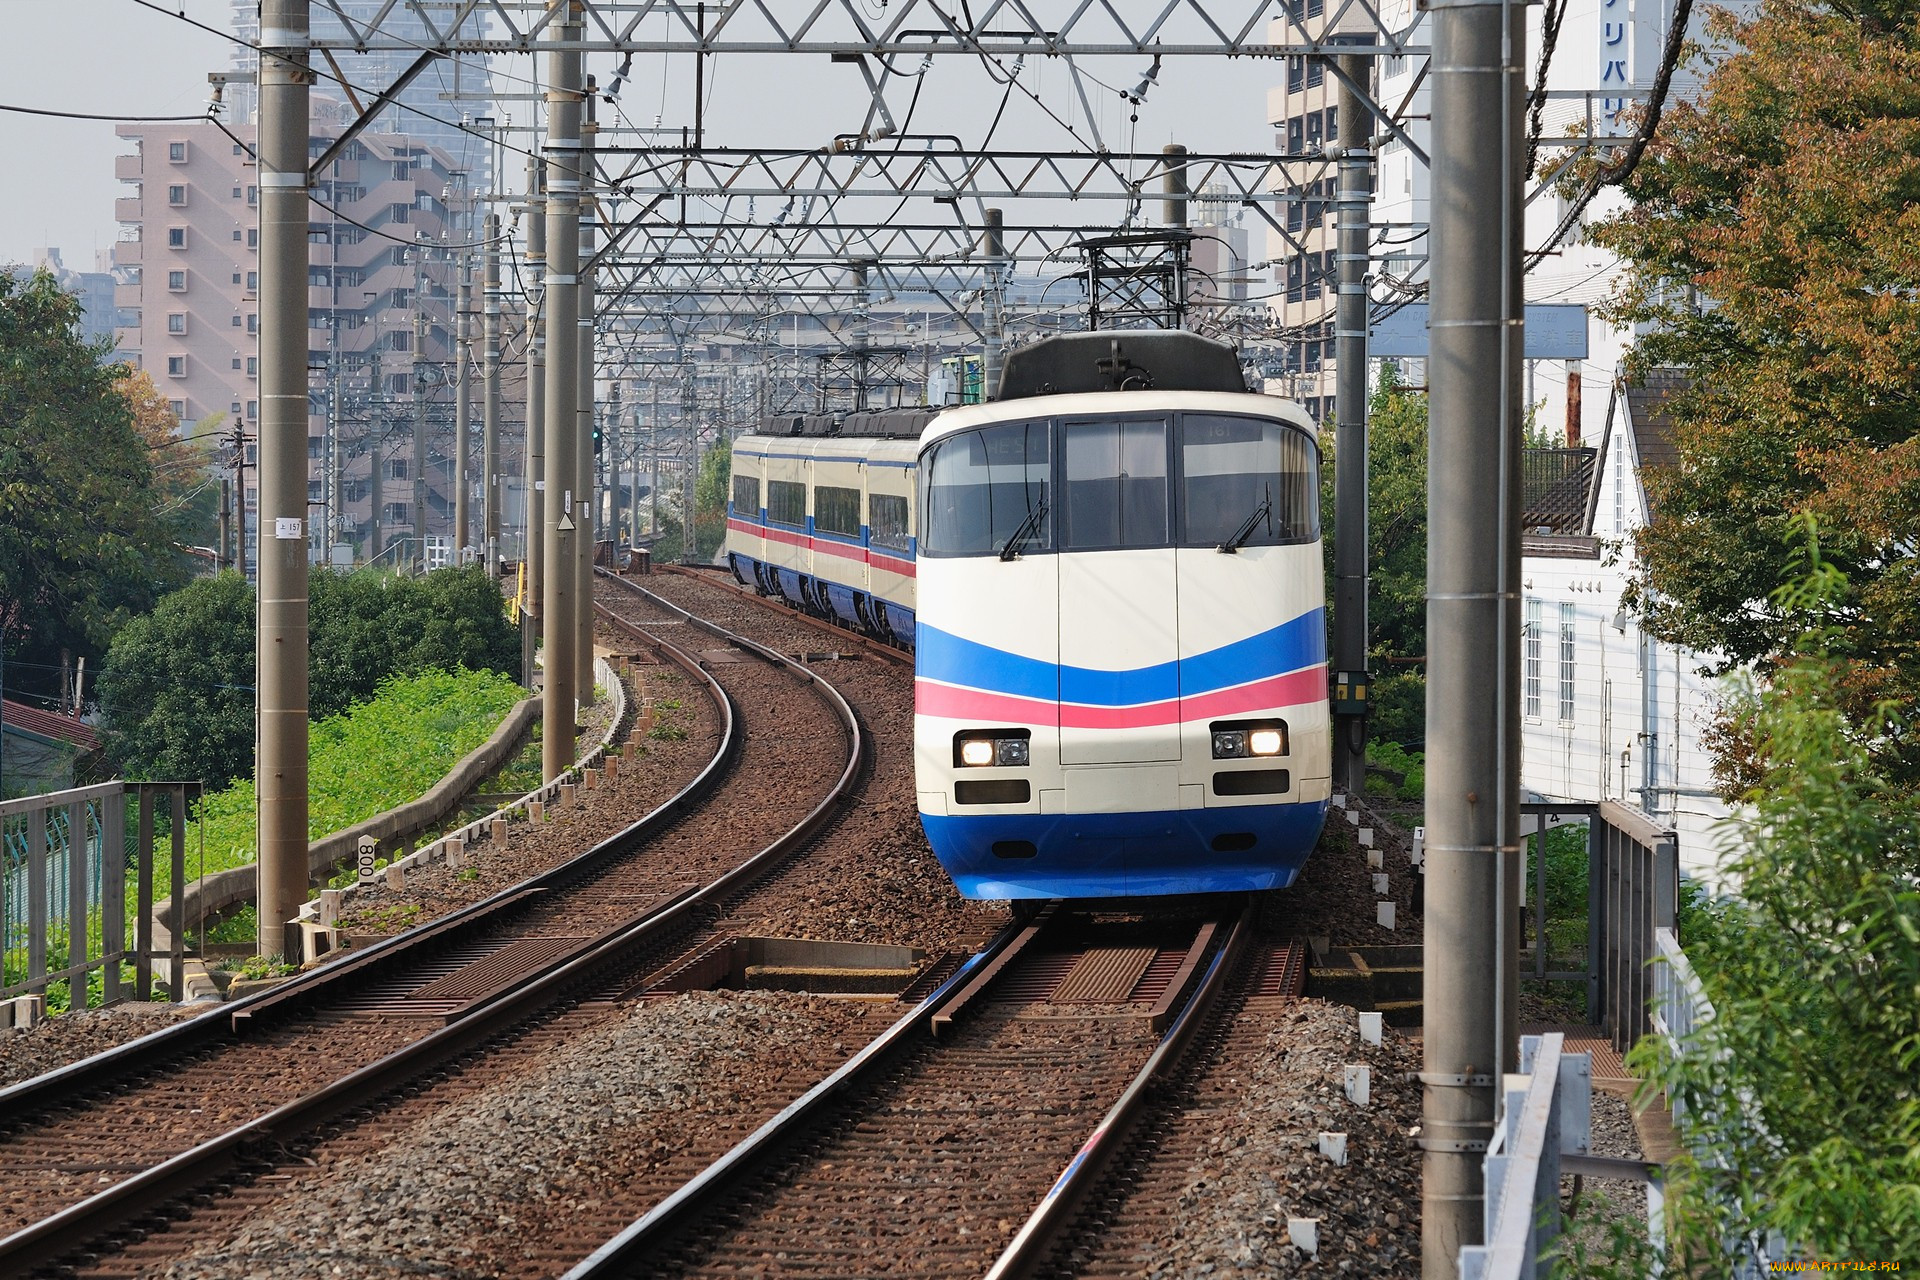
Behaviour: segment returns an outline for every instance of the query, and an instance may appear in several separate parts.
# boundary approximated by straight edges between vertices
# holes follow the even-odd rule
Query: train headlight
[[[1216,722],[1210,726],[1211,752],[1214,759],[1241,759],[1253,757],[1273,757],[1287,754],[1287,729],[1283,721],[1240,721],[1236,722]]]
[[[1025,767],[1030,763],[1029,731],[1012,729],[998,730],[966,730],[955,736],[954,759],[956,767]]]

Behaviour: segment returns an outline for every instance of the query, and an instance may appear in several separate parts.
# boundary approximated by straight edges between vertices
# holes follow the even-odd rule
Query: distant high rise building
[[[486,101],[464,101],[464,95],[492,95],[491,79],[484,57],[439,58],[402,91],[372,124],[373,131],[399,133],[433,146],[445,154],[453,171],[469,175],[470,190],[489,191],[492,154],[483,139],[461,129],[462,122],[491,113]],[[435,30],[455,29],[457,5],[446,0],[421,0],[417,3],[392,4],[390,0],[341,0],[311,7],[313,37],[330,39],[350,36],[340,17],[363,27],[388,8],[380,29],[392,37],[429,47],[436,41]],[[240,38],[233,51],[233,78],[225,97],[232,106],[232,123],[256,124],[258,44],[260,33],[258,0],[231,0],[233,31]],[[368,102],[395,82],[420,57],[417,49],[400,49],[363,53],[335,52],[333,59],[361,102]],[[315,57],[316,91],[338,98],[346,97],[326,60]],[[460,20],[458,30],[477,35],[485,31],[485,15],[471,14]],[[443,98],[445,94],[462,94],[462,101]],[[433,14],[432,28],[422,11]]]
[[[82,308],[80,330],[82,338],[89,342],[105,341],[111,344],[116,336],[115,278],[110,272],[103,270],[85,272],[68,269],[57,248],[37,249],[30,262],[16,266],[0,266],[0,270],[22,278],[42,269],[47,270],[61,287],[79,298]]]
[[[332,529],[316,515],[314,529],[373,554],[400,538],[447,532],[451,506],[453,316],[460,241],[446,197],[452,171],[447,154],[421,140],[393,133],[366,133],[350,143],[315,183],[309,238],[310,500],[328,507]],[[116,158],[116,175],[133,190],[116,204],[122,231],[115,252],[122,357],[149,372],[183,424],[220,414],[250,438],[258,424],[258,193],[251,127],[196,123],[119,125],[136,151]],[[317,155],[341,129],[342,104],[316,96],[312,151]],[[427,511],[415,509],[412,440],[420,418],[427,436]],[[249,468],[241,474],[246,510],[255,509],[257,480]],[[379,547],[368,544],[376,516],[380,527]],[[512,379],[516,423],[520,384]]]

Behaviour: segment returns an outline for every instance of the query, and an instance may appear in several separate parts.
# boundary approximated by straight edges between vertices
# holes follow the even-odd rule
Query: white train
[[[983,898],[1095,898],[1266,889],[1289,885],[1318,838],[1330,793],[1330,743],[1316,441],[1312,420],[1294,403],[1247,393],[1231,349],[1185,333],[1125,331],[1051,338],[1010,356],[999,401],[938,412],[785,419],[736,442],[727,553],[743,584],[915,651],[916,659],[916,788],[921,819],[935,852],[964,895]]]

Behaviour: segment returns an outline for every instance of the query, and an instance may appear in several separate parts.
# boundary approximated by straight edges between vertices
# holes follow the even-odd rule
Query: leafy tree
[[[702,455],[695,481],[695,545],[698,561],[708,563],[725,543],[726,505],[730,498],[731,482],[731,445],[723,440],[712,446]],[[679,492],[662,492],[659,514],[659,538],[654,547],[654,558],[662,563],[680,560],[684,541],[684,527],[679,508]]]
[[[25,665],[9,670],[10,687],[50,693],[64,656],[87,656],[97,664],[111,636],[124,620],[150,608],[166,589],[186,579],[172,555],[173,529],[156,515],[158,504],[148,448],[135,428],[130,404],[114,387],[126,367],[101,363],[109,349],[79,338],[80,303],[43,270],[24,282],[0,274],[0,654]]]
[[[518,633],[505,616],[499,591],[480,564],[438,570],[422,578],[367,572],[346,575],[314,574],[310,594],[310,709],[315,718],[338,714],[373,695],[382,679],[434,670],[496,671],[517,678],[521,661]]]
[[[197,581],[165,598],[154,612],[123,627],[108,654],[100,685],[110,759],[126,778],[199,778],[215,789],[253,772],[255,609],[253,589],[234,573]],[[465,566],[414,578],[370,572],[312,575],[310,602],[310,713],[316,720],[339,714],[368,699],[388,678],[459,669],[519,675],[519,637],[504,615],[500,593],[481,566]]]
[[[1783,661],[1808,627],[1823,627],[1841,708],[1864,726],[1881,700],[1920,701],[1920,413],[1920,151],[1920,34],[1913,5],[1880,0],[1846,7],[1768,0],[1748,21],[1720,14],[1714,34],[1734,50],[1713,68],[1701,101],[1669,106],[1655,140],[1626,186],[1632,205],[1591,234],[1630,264],[1609,316],[1647,331],[1634,352],[1638,364],[1686,366],[1695,386],[1674,405],[1677,464],[1650,476],[1655,518],[1636,538],[1641,563],[1633,594],[1655,635],[1701,650],[1720,650],[1729,665]],[[1838,600],[1783,594],[1799,511],[1820,516],[1827,552],[1849,585]],[[1909,726],[1891,722],[1871,745],[1878,767],[1902,786],[1920,783],[1920,754]]]
[[[1407,391],[1398,381],[1392,364],[1387,364],[1371,399],[1368,418],[1370,588],[1368,643],[1373,674],[1369,731],[1374,738],[1417,750],[1424,745],[1424,675],[1420,663],[1426,652],[1425,568],[1427,532],[1427,401],[1424,394]],[[1333,513],[1326,545],[1328,582],[1332,581],[1333,550],[1339,531],[1335,501],[1331,447],[1323,477],[1322,509]]]
[[[145,444],[152,463],[155,516],[171,530],[173,544],[182,547],[210,545],[215,539],[218,520],[219,489],[212,475],[212,439],[226,415],[214,413],[183,434],[181,424],[149,373],[143,370],[127,371],[113,383],[114,390],[128,403],[134,429]]]
[[[254,741],[255,602],[253,589],[237,571],[197,580],[163,598],[151,613],[132,620],[115,635],[100,677],[99,693],[108,757],[121,777],[149,780],[204,780],[213,788],[252,772]]]
[[[1920,803],[1877,770],[1855,722],[1850,656],[1836,656],[1833,645],[1847,642],[1845,622],[1814,629],[1798,640],[1763,690],[1747,689],[1760,784],[1746,796],[1751,808],[1740,853],[1730,868],[1741,887],[1739,899],[1713,912],[1711,931],[1688,946],[1716,1010],[1676,1057],[1657,1036],[1636,1047],[1629,1059],[1652,1093],[1663,1089],[1685,1109],[1689,1147],[1667,1171],[1679,1195],[1679,1241],[1696,1274],[1719,1273],[1721,1240],[1778,1232],[1822,1260],[1892,1260],[1920,1256],[1920,930]],[[1794,566],[1805,576],[1778,591],[1771,603],[1786,616],[1819,615],[1852,595],[1844,576],[1813,547]],[[1867,727],[1885,729],[1892,709],[1882,706]]]

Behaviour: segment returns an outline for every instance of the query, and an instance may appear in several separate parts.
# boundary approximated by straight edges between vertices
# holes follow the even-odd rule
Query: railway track
[[[261,1172],[263,1154],[419,1083],[491,1045],[506,1044],[567,1008],[608,1000],[675,958],[711,924],[716,907],[828,827],[865,765],[867,740],[852,710],[829,685],[747,639],[708,626],[706,656],[656,637],[664,653],[710,689],[724,720],[719,749],[698,778],[634,827],[513,889],[255,997],[0,1092],[0,1274],[21,1274],[135,1222],[215,1179]],[[752,732],[752,725],[818,725],[823,718],[838,727],[822,733]]]
[[[1250,911],[1238,919],[1097,921],[1063,916],[1055,906],[1030,925],[1009,927],[987,950],[843,1067],[570,1271],[567,1280],[633,1275],[716,1276],[759,1275],[966,1277],[1021,1274],[1055,1242],[1090,1183],[1172,1070],[1231,980],[1251,969],[1259,980],[1296,995],[1304,957],[1297,947],[1270,948],[1253,941]]]

